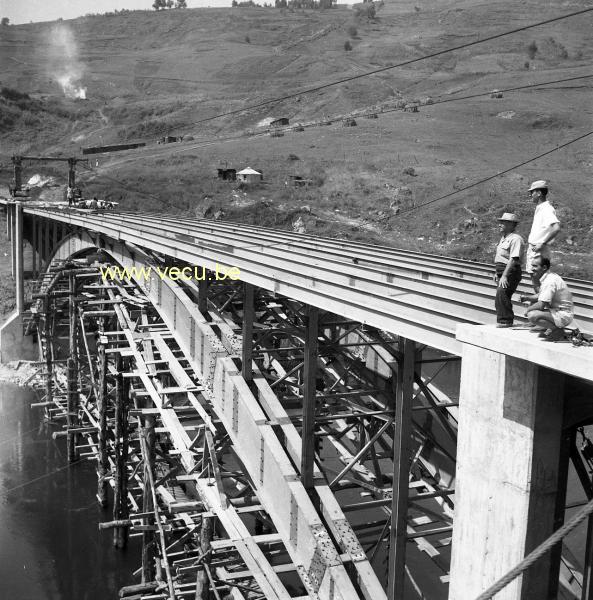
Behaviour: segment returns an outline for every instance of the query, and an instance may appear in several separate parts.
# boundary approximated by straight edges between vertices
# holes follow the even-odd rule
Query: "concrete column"
[[[50,233],[50,227],[51,223],[47,218],[42,221],[43,225],[43,233],[44,255],[44,261],[45,259],[44,265],[46,269],[49,263],[50,250],[51,246]]]
[[[43,221],[40,217],[37,221],[36,235],[35,244],[37,252],[38,262],[38,266],[37,277],[39,278],[44,270],[43,267],[44,263],[43,250],[42,236],[43,232]]]
[[[16,278],[16,245],[15,226],[15,222],[16,204],[12,204],[10,207],[10,232],[11,248],[11,262],[12,276]]]
[[[16,310],[19,315],[24,312],[24,289],[23,240],[23,220],[22,203],[18,201],[15,205],[15,225],[14,230],[15,246],[15,274],[16,296]]]
[[[6,224],[7,230],[7,237],[8,241],[11,241],[12,237],[12,207],[10,203],[6,204],[6,214],[7,220]]]
[[[37,230],[39,219],[34,214],[31,218],[31,278],[36,279],[38,275],[37,266],[37,249],[36,245],[37,239]]]
[[[449,600],[466,600],[474,598],[507,572],[553,532],[556,497],[561,487],[559,483],[564,387],[564,375],[541,366],[542,361],[532,362],[497,351],[465,343],[463,351],[460,397],[455,509]],[[549,553],[496,596],[496,600],[543,600],[549,598]],[[509,351],[515,353],[521,347],[507,339]],[[485,332],[484,339],[501,334]],[[533,334],[520,332],[529,338]]]

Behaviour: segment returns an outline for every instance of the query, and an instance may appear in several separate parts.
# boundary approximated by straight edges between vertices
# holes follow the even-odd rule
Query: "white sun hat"
[[[535,190],[542,189],[547,189],[548,187],[548,183],[544,180],[537,180],[532,183],[528,191],[530,192]]]

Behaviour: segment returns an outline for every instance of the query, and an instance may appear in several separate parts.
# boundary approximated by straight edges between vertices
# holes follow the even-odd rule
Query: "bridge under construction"
[[[587,498],[593,499],[589,454],[577,444],[577,429],[593,423],[593,347],[540,341],[524,328],[495,329],[490,265],[237,224],[131,212],[85,212],[32,202],[3,200],[16,290],[16,310],[0,330],[1,361],[29,358],[38,362],[42,409],[55,438],[66,438],[67,461],[91,460],[97,464],[97,501],[110,512],[98,526],[121,549],[132,535],[143,540],[137,570],[119,596],[139,600],[191,599],[276,600],[431,599],[474,600],[504,576],[564,524],[568,469],[572,463]],[[585,556],[576,556],[560,541],[498,590],[496,599],[593,598],[593,518],[589,518]],[[567,280],[574,295],[576,321],[584,331],[593,331],[593,282]],[[33,282],[26,299],[25,276]]]

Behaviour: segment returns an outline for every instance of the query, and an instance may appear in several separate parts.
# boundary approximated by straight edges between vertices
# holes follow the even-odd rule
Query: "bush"
[[[3,87],[0,91],[0,95],[5,98],[14,102],[22,100],[30,100],[29,94],[20,92],[12,88]]]
[[[354,25],[350,25],[347,31],[351,38],[356,38],[358,34],[357,29]]]
[[[347,40],[344,44],[344,48],[346,51],[350,51],[352,50],[352,46],[350,42]]]
[[[537,45],[535,41],[531,41],[529,45],[527,47],[527,53],[530,59],[532,60],[534,59],[538,49]]]
[[[250,38],[247,34],[245,37],[245,42],[249,44],[250,42]]]

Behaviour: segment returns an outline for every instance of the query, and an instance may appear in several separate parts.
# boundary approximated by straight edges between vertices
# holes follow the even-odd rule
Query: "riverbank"
[[[35,362],[20,360],[18,361],[12,361],[4,364],[0,364],[0,383],[10,383],[22,387],[30,384],[37,373],[39,368]]]

